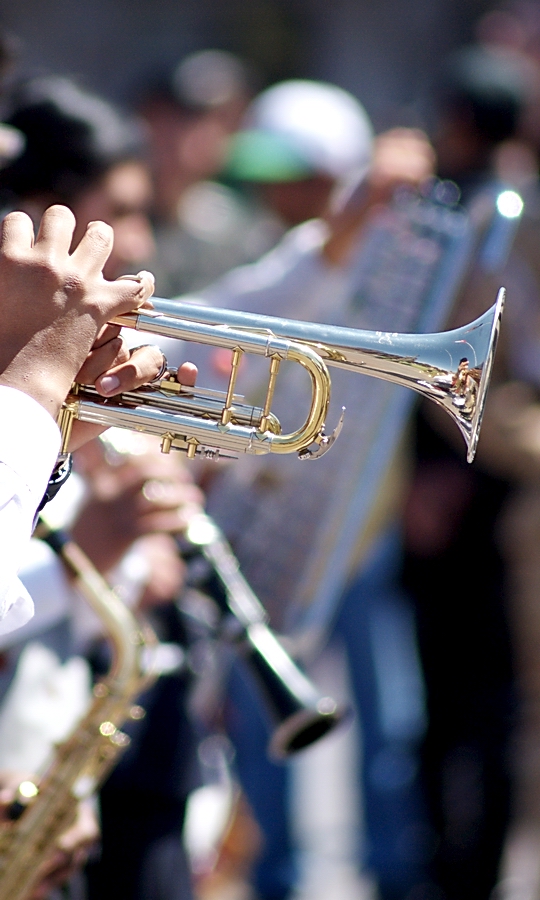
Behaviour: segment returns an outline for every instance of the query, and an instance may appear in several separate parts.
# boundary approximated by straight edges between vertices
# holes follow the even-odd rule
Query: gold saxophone
[[[152,677],[143,669],[143,649],[155,640],[151,630],[142,627],[76,544],[44,526],[38,536],[46,537],[75,578],[75,583],[96,612],[107,631],[113,646],[113,661],[107,677],[95,685],[91,706],[71,736],[56,749],[54,761],[38,785],[24,781],[19,787],[18,798],[12,808],[14,819],[0,826],[0,900],[28,900],[58,839],[73,823],[79,802],[93,793],[106,776],[121,752],[129,743],[129,737],[119,729],[128,718],[137,719],[144,717],[144,710],[133,702]]]

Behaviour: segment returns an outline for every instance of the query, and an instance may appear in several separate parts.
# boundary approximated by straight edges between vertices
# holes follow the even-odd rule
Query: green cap
[[[313,175],[314,169],[293,144],[284,136],[261,130],[244,130],[232,136],[224,171],[228,176],[241,180],[260,182],[284,182],[304,179]]]

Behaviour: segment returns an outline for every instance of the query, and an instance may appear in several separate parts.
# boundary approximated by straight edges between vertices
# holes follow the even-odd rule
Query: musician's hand
[[[100,331],[92,348],[75,379],[80,384],[93,385],[102,396],[111,397],[119,393],[133,390],[154,380],[163,367],[164,357],[160,349],[153,345],[145,345],[130,350],[122,336],[120,326],[107,324]],[[105,431],[100,426],[74,421],[69,448],[71,452]],[[195,384],[198,369],[192,363],[186,362],[178,370],[177,378],[180,383],[191,386]]]
[[[362,230],[376,207],[389,202],[397,188],[404,185],[420,186],[434,174],[436,158],[434,150],[427,137],[422,131],[415,129],[396,128],[382,134],[375,139],[372,165],[368,176],[346,195],[340,203],[332,208],[326,217],[330,231],[323,253],[328,261],[335,265],[341,265],[346,261]]]
[[[420,186],[434,175],[436,160],[435,151],[425,133],[417,129],[395,128],[378,136],[375,140],[373,162],[367,181],[369,200],[371,204],[388,202],[397,188],[404,185]]]
[[[73,537],[101,572],[106,573],[116,565],[135,540],[145,535],[158,533],[175,534],[183,530],[192,511],[202,506],[201,491],[194,485],[177,455],[164,455],[159,452],[158,444],[154,441],[152,445],[153,450],[137,455],[125,455],[116,466],[108,463],[98,442],[87,445],[76,455],[76,464],[86,479],[89,490],[88,498],[72,528]]]
[[[100,331],[89,354],[74,380],[84,385],[93,385],[102,396],[109,397],[125,391],[131,391],[144,384],[152,382],[161,371],[165,360],[162,352],[156,345],[148,344],[131,350],[122,336],[120,326],[107,324]],[[183,384],[194,386],[197,374],[197,367],[187,361],[178,370],[178,380]]]
[[[51,856],[41,873],[39,883],[30,896],[30,900],[45,900],[54,889],[61,886],[67,881],[86,863],[89,852],[100,836],[99,827],[93,805],[90,801],[83,801],[78,804],[75,823],[65,832],[58,839],[56,848],[51,851]]]
[[[170,602],[173,598],[177,597],[183,585],[185,573],[185,566],[179,554],[176,542],[171,535],[160,533],[145,536],[136,545],[144,558],[147,570],[143,591],[138,599],[138,608],[142,611]]]
[[[23,391],[33,397],[55,417],[76,375],[88,354],[100,329],[110,319],[145,304],[153,291],[153,277],[148,273],[111,282],[105,281],[101,272],[113,246],[113,229],[101,222],[90,222],[80,243],[71,251],[75,222],[72,212],[64,206],[52,206],[45,212],[36,239],[30,217],[21,212],[12,212],[5,217],[0,227],[0,383]]]

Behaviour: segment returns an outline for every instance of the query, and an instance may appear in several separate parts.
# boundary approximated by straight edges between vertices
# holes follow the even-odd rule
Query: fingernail
[[[142,280],[142,279],[140,274],[134,275],[129,274],[125,274],[125,275],[118,276],[117,280],[125,280],[139,282],[139,284]]]
[[[104,375],[99,381],[99,386],[102,391],[107,394],[114,392],[120,385],[120,379],[115,375]]]
[[[137,278],[141,280],[144,278],[148,278],[153,282],[155,281],[155,277],[154,277],[153,273],[150,272],[146,270],[142,270],[137,274]]]

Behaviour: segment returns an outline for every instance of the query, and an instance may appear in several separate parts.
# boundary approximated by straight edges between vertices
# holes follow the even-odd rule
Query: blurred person
[[[538,112],[538,103],[540,87],[540,17],[537,4],[528,0],[509,0],[484,14],[476,27],[477,38],[480,44],[510,57],[519,57],[528,64],[529,78],[533,82],[534,88],[521,116],[518,132],[511,143],[517,151],[532,153],[535,157],[535,168],[538,168],[538,147],[540,140],[540,118]]]
[[[86,243],[97,246],[90,258],[107,260],[107,274],[117,276],[147,256],[152,245],[146,207],[151,190],[148,175],[140,156],[142,144],[134,127],[107,104],[64,78],[36,79],[20,88],[11,99],[10,121],[24,137],[24,151],[1,172],[0,190],[4,209],[23,208],[37,218],[42,208],[57,199],[69,205],[78,217],[75,234],[98,216],[109,222],[102,237],[97,225],[89,225]],[[147,487],[152,478],[158,483],[156,465],[143,469],[132,463],[130,477],[115,489],[123,496],[114,501],[111,493],[114,477],[109,475],[109,495],[101,497],[101,525],[81,530],[80,522],[74,527],[89,556],[106,573],[142,533],[159,532],[162,549],[157,570],[147,587],[148,596],[163,600],[164,580],[173,594],[180,574],[175,546],[167,543],[164,533],[182,528],[180,509],[190,488],[177,470],[162,478],[164,489],[150,497]],[[93,383],[106,397],[152,380],[163,370],[164,356],[154,345],[129,351],[116,326],[105,326],[77,378],[86,383]],[[69,605],[60,564],[37,543],[25,566],[32,571],[32,588],[38,601],[38,614],[27,635],[44,638],[45,630],[56,631],[55,649],[64,656],[74,647],[68,630],[59,626],[68,617]],[[74,836],[62,841],[65,852],[54,862],[46,884],[61,883],[74,862],[82,863],[90,833],[84,822]],[[146,299],[153,287],[153,279],[146,272],[127,280],[125,276],[117,282],[117,294],[134,298],[120,308],[127,311]],[[183,692],[180,684],[179,699],[167,713],[171,731],[181,730],[188,758],[190,754],[189,729],[183,718]],[[65,358],[68,368],[71,331],[66,328],[66,347],[53,343],[55,367]],[[100,431],[77,422],[75,446]],[[66,254],[72,242],[73,214],[64,209],[72,230],[64,228]],[[95,524],[99,518],[91,501],[82,517]],[[195,367],[187,363],[181,373],[186,383],[194,381]],[[179,871],[185,882],[185,897],[189,894],[189,879],[184,867]],[[17,222],[22,213],[8,213],[6,223]],[[157,467],[162,473],[167,461],[159,459]],[[115,243],[112,249],[110,224],[115,229]],[[147,548],[148,560],[157,554],[154,548]],[[31,230],[31,220],[23,214],[23,220]],[[180,843],[177,858],[184,865]],[[108,540],[104,542],[105,522],[108,526]],[[173,824],[178,835],[177,815]],[[36,254],[44,242],[36,243]],[[12,663],[20,650],[11,654]],[[65,393],[74,377],[72,372]],[[138,555],[145,557],[141,545]]]
[[[254,185],[265,203],[277,214],[286,227],[291,228],[310,219],[321,217],[329,208],[331,196],[337,184],[360,182],[369,168],[372,133],[371,124],[353,96],[334,85],[298,80],[275,85],[263,92],[253,101],[246,114],[242,129],[231,142],[227,170],[231,176]]]
[[[424,775],[437,842],[432,871],[435,882],[446,898],[489,898],[495,885],[510,814],[513,790],[513,772],[510,762],[517,702],[511,622],[513,601],[507,578],[508,568],[499,534],[501,518],[512,490],[512,468],[496,463],[512,450],[503,429],[493,427],[498,389],[517,374],[514,346],[520,329],[531,329],[532,318],[522,319],[530,279],[519,262],[519,230],[510,258],[489,259],[482,250],[469,273],[453,314],[452,324],[458,325],[474,317],[495,291],[495,277],[508,286],[508,302],[482,434],[475,467],[466,467],[446,427],[423,404],[415,420],[414,441],[415,458],[403,521],[405,553],[402,582],[414,599],[427,692],[428,728],[424,748]],[[462,202],[478,223],[502,189],[497,170],[498,148],[518,135],[522,115],[530,96],[529,68],[519,56],[503,54],[480,45],[457,51],[442,67],[437,126],[433,138],[438,157],[438,172],[458,184]],[[475,560],[465,580],[461,560]]]
[[[373,140],[371,125],[362,107],[351,95],[332,85],[299,80],[278,84],[261,93],[248,110],[244,128],[232,141],[227,172],[252,184],[285,225],[293,228],[275,248],[258,262],[232,272],[200,294],[209,304],[292,318],[343,324],[358,324],[351,300],[351,259],[374,209],[389,201],[397,185],[422,183],[432,172],[433,153],[422,133],[396,130]],[[373,652],[367,633],[371,616],[379,609],[404,654],[400,656],[415,670],[415,650],[406,601],[395,587],[396,541],[384,528],[364,568],[351,574],[351,589],[343,599],[335,630],[345,646],[365,740],[362,778],[367,839],[358,853],[377,882],[382,898],[402,896],[425,876],[424,820],[413,761],[421,725],[414,712],[405,732],[394,741],[383,734],[377,709]],[[298,513],[290,508],[294,486],[301,476],[310,497],[317,498],[326,467],[301,467],[301,474],[263,460],[249,460],[220,474],[208,484],[208,509],[228,534],[248,578],[269,612],[275,627],[283,627],[286,612],[277,605],[265,555],[276,558],[276,547],[281,548],[280,583],[294,565],[298,571],[309,548],[296,541],[288,524],[298,521]],[[226,712],[241,781],[263,835],[263,850],[252,877],[257,895],[266,900],[289,897],[297,890],[299,877],[289,811],[290,767],[273,765],[266,760],[267,723],[240,668],[233,670]],[[409,774],[386,789],[383,759]],[[370,774],[380,759],[380,781]],[[294,413],[296,393],[286,404]],[[222,386],[216,366],[214,386]],[[271,527],[273,511],[279,516]]]
[[[171,297],[204,287],[233,266],[256,259],[282,235],[282,227],[269,215],[263,215],[234,187],[218,177],[222,172],[230,136],[237,130],[252,92],[252,77],[246,64],[229,52],[209,49],[188,55],[168,74],[160,79],[152,78],[137,93],[135,106],[147,129],[150,162],[154,184],[152,211],[156,250],[151,262],[160,296]]]
[[[147,260],[152,253],[153,243],[148,211],[152,195],[151,181],[143,157],[144,141],[137,125],[104,101],[65,78],[50,76],[31,80],[20,85],[10,96],[5,122],[24,138],[24,150],[0,170],[0,207],[6,212],[17,207],[37,220],[44,209],[53,202],[64,203],[75,213],[77,223],[73,240],[78,241],[88,222],[100,217],[114,230],[114,242],[104,270],[105,277],[116,277]],[[129,351],[118,332],[109,326],[105,336],[117,353],[119,367],[98,382],[97,387],[104,395],[118,393],[125,388],[135,372],[139,384],[143,383],[151,358],[155,375],[163,367],[163,354],[154,346],[149,345]],[[193,383],[194,369],[188,363],[179,375],[188,383]],[[82,373],[83,378],[92,376],[91,359]],[[80,434],[89,429],[81,423],[77,423]]]
[[[461,200],[466,203],[474,192],[486,182],[486,173],[521,190],[530,183],[534,159],[534,148],[528,122],[537,100],[540,87],[540,70],[522,50],[488,43],[467,47],[455,52],[443,67],[436,89],[437,104],[434,140],[438,148],[439,170],[442,177],[455,178],[461,188]]]
[[[516,675],[519,706],[511,761],[514,783],[510,823],[504,849],[496,895],[509,900],[520,897],[532,900],[540,895],[539,843],[540,825],[540,783],[538,767],[538,749],[540,745],[540,724],[538,718],[538,645],[537,608],[540,585],[537,563],[538,520],[538,481],[536,452],[538,361],[538,307],[540,292],[540,269],[538,265],[539,224],[540,93],[538,89],[540,65],[540,18],[537,4],[519,1],[502,4],[481,20],[478,31],[480,39],[491,48],[524,55],[533,69],[536,80],[520,124],[518,140],[530,153],[529,176],[523,189],[525,211],[515,242],[516,264],[527,281],[527,291],[514,315],[509,378],[492,397],[493,421],[487,420],[488,429],[493,428],[492,463],[513,480],[513,489],[499,527],[501,545],[509,569],[510,619],[516,664]]]
[[[152,194],[151,182],[143,159],[143,138],[136,124],[98,97],[79,87],[67,78],[50,76],[28,80],[14,88],[6,102],[5,122],[18,130],[24,140],[23,151],[1,170],[0,197],[4,209],[23,204],[31,214],[36,214],[52,200],[70,206],[76,214],[78,230],[94,217],[94,208],[101,208],[114,231],[114,244],[105,272],[123,273],[127,268],[147,260],[153,248],[151,231],[147,216]]]

